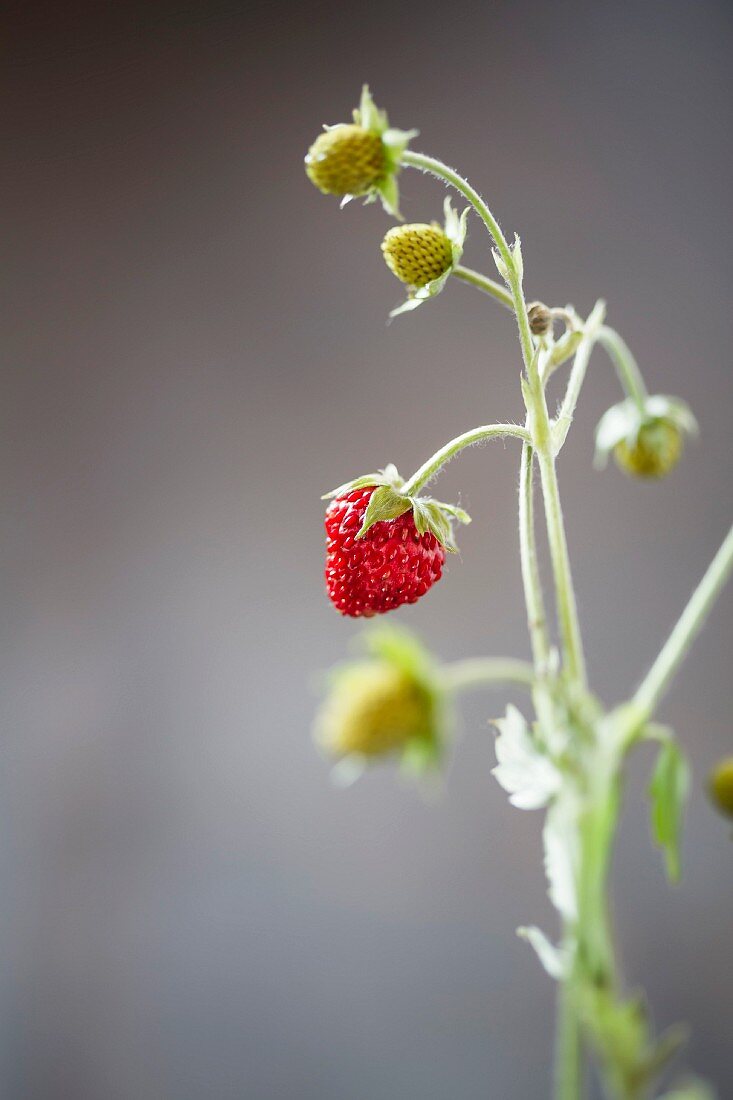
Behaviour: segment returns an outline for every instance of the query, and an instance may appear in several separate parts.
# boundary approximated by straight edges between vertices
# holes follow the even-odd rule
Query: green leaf
[[[363,537],[373,525],[379,522],[397,518],[410,509],[411,505],[409,498],[397,492],[390,485],[380,485],[373,493],[369,500],[362,525],[356,536],[357,539]]]
[[[523,809],[536,809],[545,806],[560,788],[561,778],[557,769],[550,759],[543,753],[526,721],[516,707],[509,705],[505,717],[494,721],[499,731],[495,746],[498,765],[491,771],[499,783],[510,795],[511,804]]]
[[[683,812],[689,785],[689,769],[683,754],[675,741],[671,739],[664,741],[660,749],[649,789],[652,831],[655,841],[664,851],[667,874],[670,881],[677,882],[680,877],[680,842]]]
[[[544,863],[548,884],[548,894],[553,905],[567,922],[575,922],[578,914],[578,886],[580,859],[578,832],[578,809],[577,800],[571,791],[565,790],[549,807],[543,829]]]

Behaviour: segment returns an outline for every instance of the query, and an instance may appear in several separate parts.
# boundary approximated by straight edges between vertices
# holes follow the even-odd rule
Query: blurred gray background
[[[648,486],[591,470],[593,425],[619,394],[610,364],[597,352],[560,473],[592,679],[605,702],[619,701],[649,663],[725,532],[731,513],[731,116],[733,16],[724,2],[426,3],[19,4],[10,13],[4,74],[5,351],[2,396],[3,569],[2,752],[0,791],[0,1090],[4,1100],[543,1100],[548,1094],[552,985],[513,929],[526,921],[554,929],[540,868],[539,815],[513,811],[492,779],[491,718],[505,707],[503,694],[471,699],[464,709],[462,739],[441,799],[430,804],[384,769],[339,792],[308,739],[317,674],[346,653],[359,627],[334,615],[322,592],[322,490],[391,460],[406,474],[449,437],[486,420],[521,417],[514,327],[509,316],[463,285],[387,328],[386,313],[402,296],[377,247],[389,222],[377,206],[339,209],[305,180],[301,158],[323,123],[346,119],[366,79],[396,125],[421,128],[414,146],[460,167],[483,191],[508,231],[522,232],[529,295],[588,311],[599,294],[637,354],[651,389],[690,399],[703,433],[666,483]],[[733,846],[703,795],[706,770],[731,744],[731,593],[725,594],[662,710],[691,754],[696,776],[686,836],[684,884],[671,891],[648,837],[644,797],[652,756],[635,757],[615,872],[617,919],[628,975],[648,986],[658,1026],[687,1018],[695,1036],[684,1058],[732,1096]],[[420,605],[399,615],[442,656],[527,653],[515,535],[516,446],[499,444],[469,452],[441,478],[440,497],[463,500],[475,518],[445,579]],[[442,187],[405,172],[402,204],[412,221],[440,216]],[[486,241],[472,219],[466,262],[492,273]]]

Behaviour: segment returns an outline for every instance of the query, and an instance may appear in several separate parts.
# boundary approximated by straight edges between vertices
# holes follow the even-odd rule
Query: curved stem
[[[485,202],[470,184],[453,169],[434,158],[407,150],[402,154],[401,163],[405,166],[410,166],[433,175],[454,187],[471,203],[489,232],[507,269],[512,300],[518,323],[520,340],[525,366],[528,370],[533,354],[533,345],[526,307],[521,286],[521,278],[514,261],[514,256],[498,223]]]
[[[446,689],[456,692],[490,686],[513,684],[531,686],[534,681],[534,670],[530,664],[519,659],[503,658],[471,658],[445,665],[441,671]]]
[[[586,670],[575,595],[573,584],[554,458],[549,448],[540,448],[537,453],[543,485],[548,536],[557,600],[557,608],[565,660],[565,669],[569,678],[574,679],[582,687],[586,687]]]
[[[557,608],[564,659],[564,670],[568,678],[575,681],[582,689],[586,686],[585,661],[559,492],[551,428],[542,378],[542,372],[535,357],[530,371],[527,397],[532,428],[532,439],[537,455],[541,476],[549,547],[555,587]]]
[[[451,274],[460,280],[488,294],[508,309],[513,310],[514,306],[511,294],[501,285],[478,272],[457,264],[452,270]]]
[[[438,473],[441,468],[463,449],[481,441],[504,436],[511,436],[525,440],[529,439],[529,433],[519,425],[507,424],[494,424],[476,428],[456,437],[440,449],[417,470],[402,487],[401,492],[406,495],[414,495]]]
[[[565,441],[573,418],[579,395],[586,373],[590,357],[595,343],[599,336],[599,325],[605,313],[605,303],[599,300],[584,326],[583,333],[578,347],[565,394],[553,428],[553,440],[555,453],[559,452]]]
[[[522,449],[519,491],[519,529],[520,561],[531,644],[535,668],[539,673],[543,673],[546,667],[550,650],[546,615],[538,564],[534,524],[533,485],[534,452],[531,444],[525,443]]]
[[[534,450],[530,444],[525,443],[522,450],[519,489],[519,531],[520,563],[532,653],[536,677],[532,698],[539,721],[550,729],[552,725],[552,701],[545,678],[549,662],[550,644],[544,598],[539,570],[536,542],[533,499],[534,484]]]
[[[613,362],[623,389],[632,400],[642,409],[648,393],[637,363],[627,344],[615,330],[604,325],[597,330],[597,340],[604,348]]]
[[[699,632],[714,602],[733,571],[733,528],[732,526],[654,663],[636,692],[633,701],[645,717],[651,716],[658,702],[687,653],[694,639]]]

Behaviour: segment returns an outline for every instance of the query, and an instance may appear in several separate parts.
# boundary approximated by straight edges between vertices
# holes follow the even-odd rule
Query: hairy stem
[[[534,681],[534,671],[532,665],[519,659],[503,658],[472,658],[458,661],[445,666],[441,669],[445,685],[451,691],[458,692],[475,688],[512,685],[531,686]]]
[[[604,325],[598,329],[597,339],[607,352],[615,367],[622,387],[629,397],[633,399],[639,408],[643,409],[645,400],[648,395],[639,367],[627,344],[615,330]]]
[[[460,280],[488,294],[508,309],[513,310],[514,306],[512,296],[503,286],[480,273],[457,264],[450,273]]]
[[[519,531],[520,559],[529,631],[535,668],[541,675],[545,672],[550,650],[545,608],[539,572],[534,523],[533,484],[534,450],[529,442],[523,444],[520,471],[519,498]]]
[[[713,604],[733,571],[733,528],[732,526],[654,663],[636,692],[633,701],[643,716],[648,717],[652,715],[657,704],[686,655],[694,639],[702,627]]]
[[[532,440],[537,453],[542,483],[548,539],[554,579],[558,617],[562,642],[565,676],[583,689],[586,685],[585,662],[563,518],[554,455],[550,421],[538,362],[535,356],[530,368],[527,398],[532,429]]]
[[[565,394],[553,428],[553,442],[556,455],[565,442],[573,417],[592,351],[598,336],[598,327],[605,313],[605,302],[599,301],[585,323],[580,343],[578,347]]]
[[[521,280],[512,252],[496,219],[485,202],[470,184],[453,169],[434,158],[407,150],[402,154],[401,163],[431,174],[452,186],[468,200],[477,212],[495,243],[500,256],[507,269],[512,301],[517,319],[520,341],[525,366],[528,370],[533,354],[533,346],[526,306],[521,287]]]
[[[556,1013],[557,1017],[555,1054],[555,1073],[554,1092],[555,1100],[581,1100],[583,1093],[583,1066],[581,1032],[575,997],[575,992],[569,979],[558,984]]]
[[[402,488],[403,493],[409,495],[415,494],[422,488],[454,457],[465,448],[477,443],[494,438],[510,436],[525,440],[529,438],[528,432],[519,425],[507,424],[492,424],[473,429],[456,437],[441,448],[412,475]]]

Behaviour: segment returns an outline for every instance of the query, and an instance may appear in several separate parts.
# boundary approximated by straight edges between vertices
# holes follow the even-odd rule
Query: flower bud
[[[540,302],[534,302],[528,309],[528,317],[530,329],[533,335],[540,336],[547,334],[551,330],[552,324],[552,315],[548,307]]]
[[[322,132],[311,146],[305,160],[307,176],[323,193],[341,196],[357,196],[366,194],[380,182],[387,168],[384,146],[380,135],[355,124],[340,124]]]
[[[733,817],[733,757],[727,757],[720,761],[712,771],[709,782],[711,798],[718,809],[727,816]]]
[[[395,276],[409,286],[417,288],[423,287],[444,275],[453,263],[453,249],[451,241],[445,232],[439,226],[420,223],[394,227],[387,232],[381,246],[386,263]]]
[[[619,467],[633,476],[641,478],[661,478],[670,472],[676,465],[681,455],[683,438],[680,428],[670,420],[656,419],[642,424],[634,441],[623,439],[614,447],[614,456]]]
[[[318,715],[315,735],[323,748],[331,755],[342,757],[356,754],[371,758],[390,755],[404,749],[412,739],[431,737],[434,727],[434,701],[422,685],[403,670],[385,661],[358,662],[343,670],[335,682]]]

